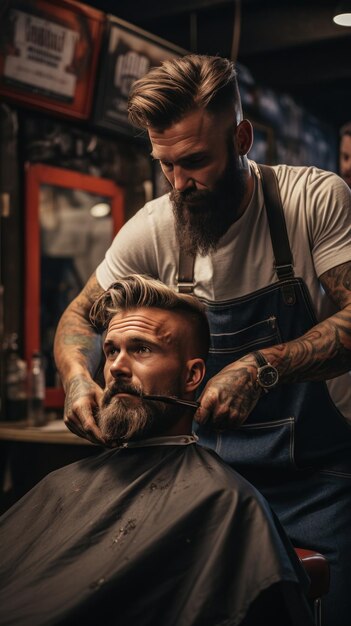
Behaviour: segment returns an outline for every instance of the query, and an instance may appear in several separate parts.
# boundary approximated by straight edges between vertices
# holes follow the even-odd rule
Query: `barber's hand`
[[[209,423],[217,430],[233,429],[243,424],[257,403],[263,389],[257,384],[257,367],[252,357],[248,355],[222,369],[219,373],[209,380],[199,400],[201,404],[194,417],[199,424]]]
[[[87,439],[96,444],[104,445],[104,441],[100,430],[95,421],[94,416],[99,407],[103,391],[100,386],[91,379],[82,375],[77,375],[70,380],[66,390],[66,394],[64,414],[64,422],[70,431],[79,436]]]

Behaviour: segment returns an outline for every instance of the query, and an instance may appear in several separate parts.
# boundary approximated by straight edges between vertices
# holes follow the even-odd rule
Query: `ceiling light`
[[[343,26],[351,27],[351,2],[342,2],[337,6],[335,12],[334,10],[334,14],[333,21],[337,24]]]

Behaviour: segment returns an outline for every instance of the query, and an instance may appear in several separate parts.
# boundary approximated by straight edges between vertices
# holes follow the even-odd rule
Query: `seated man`
[[[197,407],[193,397],[204,376],[209,337],[207,320],[201,304],[192,296],[180,295],[156,281],[134,276],[116,282],[96,301],[91,313],[94,323],[107,329],[104,341],[106,383],[98,423],[112,449],[51,473],[7,512],[1,519],[0,576],[0,624],[18,626],[62,625],[83,626],[178,626],[255,625],[304,626],[313,623],[299,584],[306,582],[293,550],[265,501],[253,487],[224,463],[214,452],[198,446],[191,430],[193,413]]]

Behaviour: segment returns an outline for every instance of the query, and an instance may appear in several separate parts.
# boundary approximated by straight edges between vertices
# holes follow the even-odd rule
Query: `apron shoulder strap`
[[[275,270],[279,281],[283,281],[290,278],[294,278],[293,258],[290,246],[286,225],[278,184],[277,178],[273,169],[269,166],[260,164],[258,166],[261,176],[266,211],[275,261]],[[292,284],[282,285],[283,298],[286,305],[294,305],[296,300],[295,290]]]
[[[261,176],[265,205],[269,226],[275,261],[275,267],[279,280],[294,277],[293,263],[293,259],[288,237],[283,209],[280,196],[277,179],[274,170],[270,167],[262,164],[258,166]]]
[[[192,293],[194,288],[194,272],[195,256],[188,254],[180,244],[179,253],[179,266],[177,282],[177,286],[178,292],[183,293]]]

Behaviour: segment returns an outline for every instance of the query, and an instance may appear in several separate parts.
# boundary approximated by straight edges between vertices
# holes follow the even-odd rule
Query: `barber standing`
[[[331,589],[325,608],[324,625],[347,626],[351,610],[349,590],[351,538],[351,387],[350,382],[351,352],[351,194],[344,183],[337,175],[311,167],[260,167],[246,158],[252,143],[251,122],[243,119],[234,66],[224,58],[191,55],[166,61],[134,84],[129,103],[129,117],[134,124],[148,130],[153,158],[157,159],[170,186],[170,193],[147,204],[119,232],[95,274],[65,312],[58,327],[55,344],[56,361],[66,390],[65,422],[72,431],[96,441],[102,438],[92,416],[103,391],[92,381],[100,351],[99,338],[89,322],[88,313],[93,300],[118,277],[133,273],[149,274],[182,291],[192,291],[206,304],[211,330],[211,347],[207,382],[200,397],[201,405],[195,417],[201,442],[210,447],[258,487],[268,499],[295,545],[319,550],[327,556],[331,565]]]

